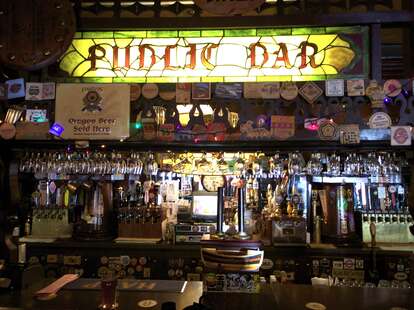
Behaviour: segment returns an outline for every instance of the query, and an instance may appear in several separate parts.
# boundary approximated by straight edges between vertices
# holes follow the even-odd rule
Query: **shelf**
[[[297,140],[277,141],[273,140],[267,141],[228,141],[219,143],[217,142],[205,142],[195,143],[192,141],[172,142],[158,141],[135,141],[129,140],[122,142],[101,140],[103,141],[89,141],[89,148],[102,148],[103,145],[106,150],[116,149],[121,150],[150,151],[178,151],[182,152],[187,151],[249,151],[253,152],[258,151],[268,152],[285,151],[321,151],[335,151],[339,152],[356,151],[390,150],[395,151],[408,151],[414,149],[412,146],[404,147],[391,147],[389,140],[364,141],[356,145],[343,145],[338,142],[309,140]],[[61,150],[75,145],[75,141],[69,140],[16,140],[8,141],[0,140],[0,147],[2,151],[7,149],[17,151],[51,149],[56,150]]]
[[[150,251],[159,252],[169,256],[173,251],[176,255],[178,251],[184,256],[193,255],[198,255],[200,252],[200,244],[179,244],[175,245],[161,242],[156,244],[120,243],[116,243],[112,241],[76,241],[69,239],[63,239],[52,242],[30,242],[26,243],[28,248],[61,249],[71,249],[76,248],[76,252],[85,251],[89,251],[93,252],[97,250],[116,251],[144,251],[148,252]],[[279,244],[276,246],[264,246],[265,256],[274,255],[286,256],[295,255],[321,256],[325,255],[329,256],[356,255],[370,255],[373,249],[369,247],[337,247],[332,245],[325,247],[312,247],[306,244],[300,245],[287,245]],[[377,255],[409,255],[414,253],[414,245],[405,245],[397,247],[383,245],[383,246],[374,248]]]

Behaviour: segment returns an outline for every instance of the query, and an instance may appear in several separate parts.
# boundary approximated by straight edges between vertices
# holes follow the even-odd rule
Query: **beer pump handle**
[[[376,245],[376,227],[375,223],[371,222],[370,227],[371,242],[371,246],[373,249]]]

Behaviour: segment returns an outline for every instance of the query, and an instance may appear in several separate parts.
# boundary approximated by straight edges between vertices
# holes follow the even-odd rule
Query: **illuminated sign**
[[[71,77],[100,82],[186,82],[285,81],[322,80],[343,77],[367,77],[369,65],[368,58],[367,28],[363,27],[331,28],[318,28],[218,30],[108,32],[90,32],[78,33],[69,49],[60,60],[59,67]]]

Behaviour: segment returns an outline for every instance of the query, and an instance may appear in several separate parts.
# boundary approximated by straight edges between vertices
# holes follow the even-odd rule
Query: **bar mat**
[[[118,290],[125,291],[143,291],[162,292],[183,293],[187,284],[187,281],[160,280],[141,280],[127,279],[118,280]],[[94,279],[80,278],[75,281],[68,284],[63,288],[66,290],[101,290],[101,284],[100,279]]]

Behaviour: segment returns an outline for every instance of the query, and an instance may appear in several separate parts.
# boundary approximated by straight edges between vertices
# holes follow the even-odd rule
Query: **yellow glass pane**
[[[72,43],[74,48],[79,52],[81,56],[85,58],[85,59],[88,58],[89,52],[89,48],[94,45],[93,41],[89,39],[80,39],[78,40],[73,40],[73,42]]]
[[[312,35],[310,36],[309,37],[308,42],[316,44],[318,47],[318,51],[322,50],[324,49],[334,41],[337,36],[338,35]]]
[[[331,45],[336,46],[350,47],[350,44],[344,40],[342,39],[338,36],[338,38],[335,38],[337,39],[333,41]]]
[[[355,52],[348,48],[340,47],[331,47],[333,48],[328,48],[325,53],[326,53],[326,59],[325,64],[328,64],[334,66],[338,71],[339,72],[349,65],[351,63],[355,56]]]

